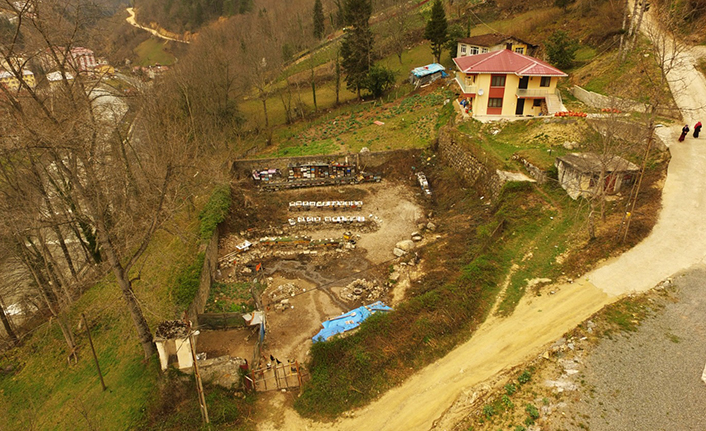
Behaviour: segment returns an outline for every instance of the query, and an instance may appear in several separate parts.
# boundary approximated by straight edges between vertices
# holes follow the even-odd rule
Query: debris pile
[[[157,338],[171,339],[178,338],[183,338],[187,337],[189,333],[189,329],[188,324],[184,322],[179,320],[168,320],[160,323],[157,327],[155,334]]]
[[[378,285],[373,281],[368,281],[364,279],[356,279],[340,291],[339,296],[344,300],[360,300],[373,301],[381,297],[384,292],[384,288]]]
[[[273,303],[278,303],[285,299],[296,296],[297,294],[302,293],[307,290],[299,287],[292,283],[286,283],[278,286],[269,293],[269,297]]]

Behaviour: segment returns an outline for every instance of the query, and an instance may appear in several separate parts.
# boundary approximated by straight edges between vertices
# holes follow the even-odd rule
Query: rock
[[[417,227],[420,231],[426,228],[426,224],[424,223],[419,223],[418,222]]]
[[[576,142],[571,142],[567,141],[562,144],[562,146],[565,148],[569,150],[573,150],[578,148],[579,146],[580,145]]]
[[[423,239],[422,235],[418,232],[415,232],[411,234],[411,239],[416,242],[418,242],[422,240]]]
[[[403,250],[398,248],[394,248],[393,250],[393,254],[397,257],[400,257],[406,254],[406,251]]]
[[[400,277],[400,273],[395,271],[391,274],[390,275],[389,279],[393,281],[397,281]]]
[[[415,246],[414,242],[411,240],[405,240],[401,241],[396,244],[396,248],[400,249],[406,252],[412,250]]]
[[[253,273],[251,269],[247,267],[243,267],[242,271],[241,272],[245,274]]]
[[[279,302],[283,305],[289,304],[289,299],[283,299]]]
[[[365,147],[363,147],[360,151],[360,153],[368,153],[370,152],[369,148]]]
[[[434,232],[436,230],[437,226],[432,222],[428,222],[426,226],[426,227],[429,231]]]

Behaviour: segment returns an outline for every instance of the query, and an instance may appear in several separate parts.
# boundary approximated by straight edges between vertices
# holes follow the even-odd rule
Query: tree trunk
[[[267,95],[263,92],[261,92],[260,95],[262,101],[265,123],[265,128],[268,129],[269,127],[268,115],[267,108]]]
[[[11,340],[13,344],[18,344],[18,338],[5,312],[4,304],[0,298],[0,319],[7,334]]]
[[[132,319],[138,333],[138,337],[142,346],[146,360],[156,353],[156,349],[150,329],[134,294],[129,277],[119,260],[111,244],[103,230],[100,228],[98,232],[102,247],[101,247],[109,263],[121,290]]]

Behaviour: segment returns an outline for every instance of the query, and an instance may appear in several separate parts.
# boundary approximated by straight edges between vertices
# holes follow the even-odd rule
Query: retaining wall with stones
[[[492,198],[496,198],[499,194],[504,183],[497,171],[496,167],[492,166],[482,154],[475,154],[464,138],[460,136],[452,129],[448,127],[444,127],[439,131],[438,148],[442,161],[454,169],[470,185],[476,188],[482,193],[489,195]],[[485,163],[481,161],[481,158],[485,159]]]
[[[216,229],[209,242],[206,246],[204,251],[205,255],[200,280],[199,288],[194,299],[187,309],[187,313],[194,326],[198,326],[198,315],[203,313],[209,296],[211,287],[217,267],[218,261],[218,239],[219,241],[218,229]]]

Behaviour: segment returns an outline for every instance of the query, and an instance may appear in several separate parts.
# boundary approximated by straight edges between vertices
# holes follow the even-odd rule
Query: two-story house
[[[461,90],[460,101],[468,113],[474,116],[523,116],[552,115],[562,109],[561,97],[557,89],[558,80],[569,75],[538,59],[505,49],[498,51],[463,57],[453,58],[457,68],[456,80]]]
[[[515,37],[496,33],[479,35],[457,40],[457,55],[461,57],[480,54],[507,49],[520,54],[529,55],[533,55],[537,46]]]

